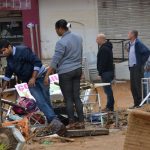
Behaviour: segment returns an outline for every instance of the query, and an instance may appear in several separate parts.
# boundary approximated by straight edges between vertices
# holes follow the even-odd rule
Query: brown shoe
[[[72,130],[77,129],[75,128],[76,124],[77,123],[69,123],[66,127],[67,130]]]
[[[52,131],[53,134],[59,134],[57,135],[61,136],[65,135],[66,131],[66,127],[64,125],[61,121],[57,119],[53,119],[51,123],[50,122],[50,127]]]
[[[76,122],[75,129],[85,129],[85,125],[84,122],[78,122],[77,124]]]

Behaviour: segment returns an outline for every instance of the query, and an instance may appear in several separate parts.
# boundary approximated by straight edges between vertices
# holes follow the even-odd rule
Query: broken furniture
[[[109,130],[104,128],[95,129],[97,128],[93,129],[86,129],[72,130],[68,130],[66,134],[67,137],[78,137],[93,136],[108,135],[109,135]]]
[[[93,125],[94,124],[93,116],[96,115],[97,115],[99,119],[95,123],[100,123],[103,128],[104,126],[104,122],[103,118],[106,114],[107,116],[107,113],[103,113],[101,110],[101,102],[99,93],[96,90],[96,93],[93,93],[93,91],[91,87],[90,89],[82,90],[81,100],[83,104],[83,108],[85,115],[85,117],[87,120],[90,119],[90,121]],[[97,106],[97,108],[98,106],[97,111],[95,107]]]
[[[142,81],[142,99],[143,99],[140,105],[141,106],[145,103],[149,103],[150,101],[150,78],[142,78],[141,83]]]
[[[87,119],[90,119],[91,124],[101,124],[101,127],[104,127],[106,121],[107,123],[108,121],[111,117],[115,118],[115,126],[118,127],[118,114],[117,110],[116,112],[102,112],[101,105],[101,101],[99,93],[97,89],[98,88],[110,85],[110,83],[100,83],[90,84],[90,83],[88,84],[92,86],[90,88],[87,83],[87,90],[84,86],[84,91],[81,85],[82,90],[81,99],[83,103],[83,107],[85,115],[86,120]],[[96,108],[97,106],[97,110]]]
[[[25,140],[21,133],[18,129],[13,126],[9,126],[11,127],[1,127],[0,130],[0,143],[5,146],[5,149],[18,150],[22,150],[24,146],[25,142]]]
[[[30,137],[31,131],[31,129],[35,128],[39,128],[47,125],[47,122],[45,116],[41,113],[38,112],[36,108],[35,111],[31,112],[28,112],[26,108],[16,103],[9,100],[3,99],[1,97],[1,128],[9,128],[13,129],[11,131],[16,139],[19,143],[18,143],[17,147],[23,147],[25,140],[26,140]],[[25,113],[21,114],[15,114],[12,108],[15,107],[18,109],[22,110]],[[4,93],[11,92],[13,92],[17,90],[14,88],[11,89],[8,89],[4,91]],[[0,135],[4,134],[5,133],[1,132]]]

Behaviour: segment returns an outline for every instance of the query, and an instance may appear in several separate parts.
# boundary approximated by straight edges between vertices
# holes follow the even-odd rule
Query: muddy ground
[[[62,150],[60,149],[67,150],[123,150],[123,146],[125,137],[126,129],[122,129],[122,128],[118,130],[112,129],[110,130],[110,134],[105,136],[85,137],[79,138],[75,138],[75,141],[71,143],[65,143],[61,141],[46,141],[40,144],[37,141],[36,143],[32,142],[31,143],[26,145],[24,149],[25,150]],[[131,95],[129,82],[125,82],[127,83],[122,83],[114,84],[113,87],[114,94],[115,100],[115,109],[118,110],[124,110],[133,105],[133,100]],[[99,92],[101,97],[102,106],[104,109],[106,102],[106,97],[104,93],[102,88],[98,89]]]
[[[103,136],[89,137],[75,138],[75,142],[71,143],[53,142],[52,142],[45,144],[36,144],[26,145],[24,149],[25,150],[62,150],[60,149],[65,150],[123,150],[123,146],[125,137],[125,131],[117,131],[110,133],[110,135]]]

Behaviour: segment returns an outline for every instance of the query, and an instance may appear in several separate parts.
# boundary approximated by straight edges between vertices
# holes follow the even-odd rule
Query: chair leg
[[[104,127],[104,123],[102,114],[100,114],[101,118],[101,126]]]

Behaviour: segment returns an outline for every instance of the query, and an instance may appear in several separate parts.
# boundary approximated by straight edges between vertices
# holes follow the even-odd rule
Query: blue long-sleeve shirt
[[[62,37],[56,44],[55,51],[55,53],[52,59],[52,61],[50,65],[53,68],[57,70],[58,74],[61,74],[66,73],[72,71],[81,67],[82,61],[82,38],[79,36],[75,34],[70,32],[71,31],[67,31]]]
[[[25,46],[15,46],[17,47],[13,47],[13,54],[8,57],[7,58],[7,65],[5,73],[5,77],[3,79],[7,81],[9,81],[10,80],[13,73],[15,73],[19,79],[23,82],[28,82],[29,80],[32,76],[33,70],[38,71],[38,77],[46,71],[45,67],[42,64],[39,58],[33,53],[31,49]]]

